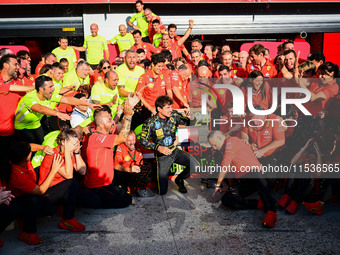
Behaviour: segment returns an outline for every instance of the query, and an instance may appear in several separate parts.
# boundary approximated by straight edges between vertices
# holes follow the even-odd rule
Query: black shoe
[[[177,178],[176,177],[175,182],[178,186],[179,188],[179,192],[182,193],[187,193],[187,189],[185,188],[184,181],[185,180]]]

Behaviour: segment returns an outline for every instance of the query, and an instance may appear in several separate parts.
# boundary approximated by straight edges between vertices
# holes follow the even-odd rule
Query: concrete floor
[[[157,195],[151,198],[134,198],[133,205],[125,209],[78,209],[76,218],[87,227],[83,233],[74,233],[63,230],[57,228],[58,217],[45,218],[38,220],[38,235],[43,238],[44,242],[36,246],[29,246],[18,240],[19,229],[13,225],[0,235],[0,239],[5,242],[5,246],[0,249],[0,254],[45,254],[83,254],[104,255],[117,254],[161,254],[167,255],[184,254],[292,254],[340,254],[340,203],[329,203],[324,208],[324,214],[320,216],[312,215],[303,207],[294,215],[287,215],[282,211],[278,210],[278,221],[274,229],[262,228],[261,223],[265,215],[263,211],[233,211],[222,206],[220,202],[210,200],[213,189],[207,189],[201,184],[199,179],[190,179],[187,183],[188,193],[183,195],[177,191],[177,186],[170,181],[168,194],[164,196]],[[279,192],[275,196],[280,197]]]

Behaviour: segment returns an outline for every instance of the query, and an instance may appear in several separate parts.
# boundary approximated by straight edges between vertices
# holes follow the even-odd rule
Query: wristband
[[[79,155],[81,153],[77,152],[79,153],[74,152],[75,155]]]
[[[123,117],[128,121],[132,121],[132,118],[126,117],[127,116]]]
[[[189,29],[193,29],[194,28],[189,26]]]

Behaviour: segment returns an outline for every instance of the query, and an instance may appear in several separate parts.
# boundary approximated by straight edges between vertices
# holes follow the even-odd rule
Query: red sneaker
[[[58,225],[59,227],[60,228],[68,230],[75,232],[77,232],[85,230],[85,226],[78,222],[75,217],[69,220],[61,220]]]
[[[284,194],[277,203],[278,206],[282,208],[286,208],[289,200],[292,199],[286,194]]]
[[[263,225],[263,226],[267,227],[272,228],[274,227],[275,223],[277,220],[277,214],[275,212],[271,211],[267,211],[267,214],[265,218],[262,223]]]
[[[30,245],[36,245],[42,243],[43,240],[37,235],[34,233],[29,233],[21,232],[19,235],[19,240],[20,240]]]
[[[260,198],[258,201],[257,209],[259,210],[263,210],[264,209],[264,205],[262,200]]]
[[[298,203],[297,205],[296,201],[292,200],[290,204],[285,208],[286,212],[290,213],[291,214],[295,214],[298,209]]]
[[[0,240],[0,248],[3,247],[4,243],[4,242]]]
[[[307,210],[314,214],[319,215],[323,214],[322,213],[322,207],[320,203],[320,202],[316,201],[318,202],[311,203],[303,202],[303,204]]]

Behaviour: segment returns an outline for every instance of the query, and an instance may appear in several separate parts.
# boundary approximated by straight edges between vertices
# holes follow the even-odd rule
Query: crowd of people
[[[176,24],[164,25],[159,17],[138,0],[136,4],[137,13],[127,22],[133,29],[130,34],[124,24],[119,26],[119,34],[108,40],[98,34],[99,28],[97,24],[90,25],[91,34],[85,38],[83,46],[68,46],[68,37],[59,37],[58,47],[43,55],[40,62],[32,75],[30,53],[22,50],[15,55],[7,48],[0,49],[0,148],[1,152],[0,193],[0,233],[14,220],[20,219],[21,225],[20,240],[31,245],[42,243],[42,239],[37,234],[37,217],[58,213],[61,219],[57,227],[71,231],[83,231],[86,227],[75,219],[76,207],[99,208],[126,208],[132,203],[132,195],[153,196],[149,188],[150,176],[155,176],[156,189],[161,196],[167,193],[171,165],[177,163],[187,167],[174,179],[181,193],[187,193],[184,180],[201,164],[193,156],[179,148],[176,133],[178,126],[188,126],[195,121],[194,111],[202,107],[202,95],[208,89],[207,108],[211,117],[208,141],[215,155],[221,153],[220,166],[235,166],[236,173],[221,172],[216,182],[214,195],[218,192],[225,192],[221,200],[223,204],[234,209],[259,209],[267,212],[262,225],[273,228],[277,219],[276,210],[278,206],[293,215],[302,205],[313,214],[321,214],[331,188],[334,200],[339,193],[338,179],[326,179],[320,174],[311,174],[304,178],[262,178],[259,173],[249,178],[239,170],[245,165],[260,170],[267,165],[295,165],[303,168],[320,166],[339,170],[340,106],[339,86],[336,79],[339,74],[339,66],[327,61],[321,52],[312,51],[306,60],[299,57],[299,52],[294,51],[294,41],[286,41],[281,44],[274,59],[262,44],[256,44],[247,51],[232,51],[229,45],[204,45],[200,39],[192,40],[189,50],[184,46],[194,27],[194,21],[189,19],[188,28],[182,38],[176,34]],[[307,115],[296,105],[281,106],[277,99],[283,88],[302,88],[301,93],[295,92],[287,95],[287,99],[303,99],[310,94],[310,100],[302,105],[311,115]],[[214,84],[231,85],[242,91],[246,113],[237,115],[232,112],[236,104],[230,89],[214,90]],[[109,60],[108,44],[118,44],[120,53],[112,64]],[[154,151],[156,167],[144,161],[141,149]],[[284,194],[276,203],[271,192],[278,187],[284,190]],[[86,51],[86,59],[77,59],[75,51]],[[212,125],[214,119],[236,125]],[[258,192],[260,199],[246,199],[253,192]],[[272,112],[264,116],[261,112],[274,108]],[[296,126],[288,125],[295,120]]]

